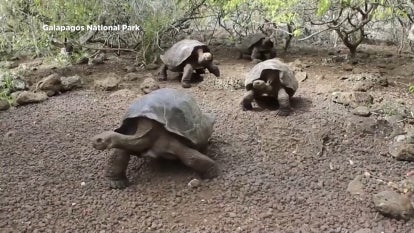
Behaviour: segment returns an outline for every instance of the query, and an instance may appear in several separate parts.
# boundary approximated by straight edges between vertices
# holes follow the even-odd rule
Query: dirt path
[[[414,233],[414,219],[406,222],[383,217],[374,210],[370,196],[386,186],[375,178],[388,182],[401,180],[406,173],[414,168],[410,163],[396,161],[386,155],[388,142],[385,137],[391,133],[392,127],[379,116],[374,115],[368,118],[354,116],[346,108],[331,101],[331,92],[342,88],[337,78],[342,73],[346,72],[341,68],[318,65],[321,56],[317,54],[300,54],[287,60],[293,60],[298,57],[311,67],[306,68],[310,78],[301,83],[294,102],[295,113],[287,118],[277,117],[270,111],[243,112],[238,105],[244,90],[232,90],[219,85],[207,75],[204,83],[187,90],[195,96],[204,110],[216,114],[217,120],[208,155],[214,158],[220,166],[222,173],[218,178],[204,182],[199,188],[191,189],[186,184],[197,175],[180,164],[134,158],[130,163],[128,176],[133,185],[124,190],[109,190],[104,175],[104,169],[109,152],[102,153],[93,149],[87,139],[100,132],[116,128],[129,103],[140,93],[137,86],[130,88],[136,94],[126,98],[114,96],[109,92],[97,92],[89,90],[75,91],[51,98],[43,103],[24,106],[0,113],[0,135],[6,135],[0,146],[0,232],[279,232],[283,233],[332,232],[340,233],[353,232],[363,228],[369,228],[375,233]],[[219,56],[220,66],[224,79],[241,78],[251,65],[247,61],[241,62]],[[397,85],[372,91],[374,97],[401,98],[412,104],[411,96],[403,94],[406,90]],[[363,180],[365,194],[355,197],[346,192],[348,184],[356,175],[371,174],[371,178]],[[179,82],[169,81],[160,85],[181,89]],[[402,58],[389,65],[400,67],[407,61]],[[371,61],[381,65],[386,58],[382,57]],[[389,67],[379,67],[389,76],[392,72]],[[359,64],[354,70],[367,70],[366,66]],[[323,73],[325,78],[318,79]]]

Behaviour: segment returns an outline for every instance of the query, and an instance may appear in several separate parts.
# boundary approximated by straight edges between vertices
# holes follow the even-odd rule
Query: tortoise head
[[[261,80],[257,80],[253,81],[252,85],[254,89],[259,90],[264,90],[266,86],[266,85],[265,81]]]
[[[114,137],[116,133],[112,131],[107,131],[93,137],[91,140],[92,141],[92,145],[95,149],[99,150],[103,150],[113,148],[114,144]]]
[[[210,52],[206,52],[202,54],[201,57],[200,61],[206,62],[207,61],[211,61],[213,57],[211,53]]]

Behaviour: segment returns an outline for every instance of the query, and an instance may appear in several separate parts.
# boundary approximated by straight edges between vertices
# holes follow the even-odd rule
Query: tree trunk
[[[349,45],[347,46],[350,51],[350,58],[355,58],[356,56],[357,50],[357,46],[359,45]]]

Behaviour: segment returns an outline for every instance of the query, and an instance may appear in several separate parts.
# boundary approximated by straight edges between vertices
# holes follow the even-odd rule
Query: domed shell
[[[162,55],[160,57],[163,63],[174,68],[180,66],[185,60],[189,58],[193,51],[197,48],[203,48],[204,52],[210,52],[210,51],[206,44],[196,40],[186,39],[185,39],[176,43],[171,47]]]
[[[215,117],[211,115],[203,113],[200,109],[194,98],[189,94],[183,91],[170,88],[161,88],[163,89],[156,90],[134,101],[128,109],[124,117],[121,127],[115,130],[117,132],[122,133],[128,125],[126,119],[141,117],[145,117],[156,121],[163,125],[168,131],[184,138],[191,142],[195,148],[201,148],[206,146],[212,134],[215,121]]]
[[[246,90],[251,90],[252,88],[253,81],[261,79],[262,73],[265,70],[279,70],[281,75],[279,77],[280,81],[284,88],[287,88],[287,92],[292,97],[298,88],[298,82],[293,71],[288,65],[276,58],[273,59],[270,59],[259,63],[254,66],[249,72],[246,76],[245,80],[245,84]]]
[[[266,35],[262,33],[256,33],[245,37],[241,42],[241,43],[237,45],[238,48],[244,50],[248,49],[261,40],[266,38]]]

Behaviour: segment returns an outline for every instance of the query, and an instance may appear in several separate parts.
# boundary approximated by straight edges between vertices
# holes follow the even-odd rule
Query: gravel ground
[[[337,87],[331,80],[309,81],[302,83],[294,101],[294,114],[286,118],[276,117],[272,111],[261,111],[243,112],[238,105],[243,90],[219,89],[218,84],[206,78],[205,82],[186,90],[194,95],[204,111],[216,114],[217,120],[209,149],[207,154],[217,161],[221,170],[221,175],[213,180],[202,181],[200,187],[190,188],[187,183],[198,176],[180,163],[136,158],[131,159],[128,171],[131,186],[124,190],[110,190],[104,176],[104,170],[109,153],[94,150],[88,139],[100,132],[116,128],[129,104],[140,92],[135,88],[130,88],[135,94],[129,97],[111,96],[111,92],[99,92],[88,90],[75,91],[51,98],[43,103],[23,106],[0,113],[0,135],[5,135],[0,145],[0,232],[271,232],[294,233],[321,232],[338,233],[355,232],[363,228],[371,229],[375,233],[414,233],[414,220],[400,221],[384,217],[373,210],[372,195],[386,187],[383,181],[401,180],[406,172],[413,169],[413,164],[393,160],[387,156],[387,137],[393,128],[378,115],[365,118],[352,115],[345,107],[331,102],[329,93]],[[221,60],[220,67],[225,78],[238,77],[250,67],[249,63]],[[363,175],[368,173],[372,176],[364,179],[364,194],[358,197],[353,196],[346,191],[348,184],[357,175]],[[181,89],[178,82],[171,81],[161,85]],[[399,89],[391,87],[386,90],[390,96],[399,94]],[[378,90],[375,95],[383,95],[385,90]],[[319,68],[314,68],[309,74],[316,74]]]

